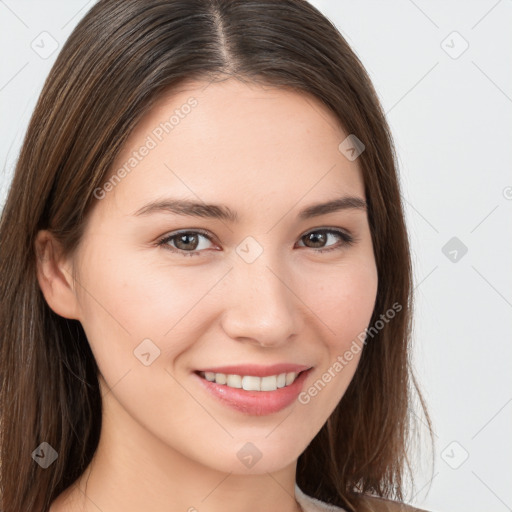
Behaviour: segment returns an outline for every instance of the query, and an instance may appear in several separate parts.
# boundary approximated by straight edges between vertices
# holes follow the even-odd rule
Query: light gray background
[[[414,364],[434,421],[436,447],[434,468],[429,465],[427,436],[415,476],[416,488],[413,503],[434,512],[512,511],[512,405],[511,366],[512,274],[511,267],[512,171],[512,0],[446,1],[407,0],[365,1],[312,0],[340,29],[369,72],[384,107],[397,145],[403,191],[413,252],[416,299]],[[6,191],[30,115],[58,50],[48,56],[54,38],[60,47],[84,13],[95,3],[82,0],[52,1],[0,0],[0,47],[2,62],[0,70],[0,206],[4,203]],[[443,247],[456,236],[455,246]],[[467,246],[467,254],[462,253],[460,244]]]

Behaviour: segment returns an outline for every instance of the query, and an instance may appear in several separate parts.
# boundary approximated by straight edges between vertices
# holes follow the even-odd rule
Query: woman
[[[51,70],[30,123],[1,220],[1,509],[7,511],[46,511],[223,510],[414,510],[403,505],[403,480],[412,419],[410,383],[417,387],[410,367],[411,277],[410,258],[391,136],[375,92],[363,67],[334,26],[306,1],[158,0],[100,0],[76,27]]]

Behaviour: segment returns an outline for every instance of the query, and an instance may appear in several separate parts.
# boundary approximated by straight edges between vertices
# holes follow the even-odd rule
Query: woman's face
[[[226,473],[261,473],[273,471],[293,463],[318,432],[344,394],[354,374],[361,355],[361,334],[370,321],[377,293],[377,274],[366,209],[353,207],[308,211],[312,206],[350,196],[365,201],[364,183],[357,159],[349,158],[338,147],[347,137],[327,108],[312,97],[286,90],[244,84],[232,79],[219,83],[192,83],[158,102],[139,124],[113,166],[114,177],[95,193],[98,200],[91,213],[82,240],[71,261],[76,274],[76,309],[101,372],[105,419],[120,433],[162,456],[173,453]],[[240,365],[255,365],[251,368],[211,372],[218,373],[219,383],[212,384],[196,372]],[[311,368],[288,389],[285,377],[268,377],[288,372]],[[268,379],[232,378],[224,385],[221,373],[264,376]],[[241,384],[246,387],[262,385],[270,391],[251,391],[229,387]],[[353,238],[353,244],[346,243],[346,234]]]

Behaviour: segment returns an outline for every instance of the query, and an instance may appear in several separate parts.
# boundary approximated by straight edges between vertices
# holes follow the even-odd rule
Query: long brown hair
[[[397,177],[395,150],[385,116],[364,67],[333,24],[306,0],[99,0],[79,23],[62,49],[46,81],[26,133],[0,223],[0,461],[1,509],[7,512],[48,511],[51,502],[85,471],[97,447],[101,426],[101,401],[96,364],[80,322],[57,316],[46,303],[36,277],[37,258],[34,243],[38,230],[49,229],[61,244],[65,254],[71,254],[79,243],[88,214],[96,201],[93,191],[108,179],[114,159],[139,120],[161,96],[188,79],[211,81],[228,77],[310,93],[328,106],[349,134],[355,134],[366,146],[359,159],[364,178],[369,220],[379,279],[377,297],[371,323],[372,327],[397,303],[402,311],[369,336],[352,382],[327,422],[298,459],[297,484],[306,494],[353,511],[364,502],[363,493],[403,500],[403,480],[410,434],[414,432],[413,391],[417,392],[431,433],[431,421],[412,372],[410,357],[412,298],[412,277],[408,239]],[[36,464],[30,454],[44,441],[55,449],[59,456],[47,470]]]

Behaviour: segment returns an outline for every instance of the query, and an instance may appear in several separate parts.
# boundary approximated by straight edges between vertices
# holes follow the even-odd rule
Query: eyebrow
[[[235,223],[239,221],[238,214],[225,205],[217,204],[210,204],[188,200],[167,198],[150,202],[139,209],[133,214],[137,216],[146,215],[157,213],[170,213],[179,215],[223,220]],[[298,216],[300,220],[305,220],[338,211],[355,209],[365,211],[367,210],[367,202],[362,198],[354,196],[345,196],[324,202],[313,204],[300,211]]]

